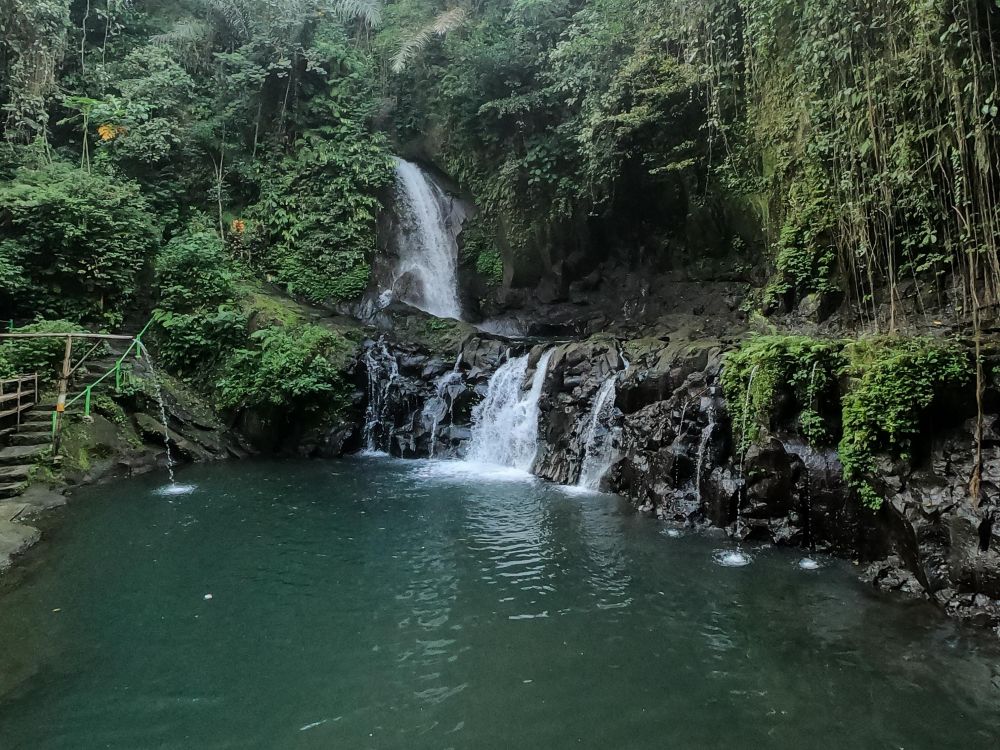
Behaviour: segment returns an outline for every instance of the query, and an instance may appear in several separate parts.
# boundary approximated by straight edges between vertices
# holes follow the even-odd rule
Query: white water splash
[[[585,450],[577,486],[591,490],[598,490],[602,479],[611,466],[613,455],[613,444],[611,427],[609,423],[613,415],[615,404],[617,373],[612,373],[604,382],[595,397],[587,421],[587,429],[585,437]]]
[[[392,289],[400,299],[436,317],[461,319],[462,313],[458,292],[457,269],[458,248],[455,235],[448,226],[447,196],[418,166],[397,158],[396,174],[399,220],[398,249],[399,263],[393,274]]]
[[[812,558],[806,557],[799,560],[798,566],[800,569],[810,571],[817,570],[822,567],[818,561]]]
[[[752,561],[752,557],[740,550],[718,550],[713,556],[714,561],[721,566],[726,567],[741,567],[749,565]]]
[[[164,497],[170,497],[190,494],[198,488],[194,485],[186,484],[184,485],[174,483],[158,488],[155,492],[156,495]]]
[[[539,414],[538,406],[552,350],[543,354],[537,365],[529,390],[525,393],[522,389],[528,366],[528,355],[509,360],[494,373],[489,382],[486,396],[473,410],[472,433],[466,460],[470,462],[505,466],[529,473],[536,458]]]

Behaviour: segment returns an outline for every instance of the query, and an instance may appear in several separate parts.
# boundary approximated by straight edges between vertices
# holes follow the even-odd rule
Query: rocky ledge
[[[394,333],[369,342],[359,367],[359,426],[354,439],[340,442],[343,451],[367,447],[403,457],[460,456],[470,435],[473,408],[484,396],[489,378],[507,358],[530,353],[529,382],[544,351],[551,351],[539,401],[539,442],[533,473],[558,484],[582,483],[594,439],[610,446],[600,471],[599,488],[628,497],[637,509],[673,524],[722,527],[734,538],[767,542],[846,557],[866,565],[866,580],[882,589],[931,598],[948,613],[1000,631],[1000,527],[988,502],[974,508],[965,492],[974,457],[973,422],[942,424],[920,453],[907,463],[882,458],[879,475],[886,500],[878,511],[867,509],[846,485],[836,450],[813,448],[792,426],[765,434],[741,456],[736,453],[729,409],[721,386],[722,356],[736,344],[736,339],[673,332],[631,339],[600,335],[574,342],[511,341],[467,330],[445,347],[431,347]],[[984,443],[984,497],[1000,495],[1000,413],[990,411]],[[613,387],[608,403],[595,415],[595,405]]]

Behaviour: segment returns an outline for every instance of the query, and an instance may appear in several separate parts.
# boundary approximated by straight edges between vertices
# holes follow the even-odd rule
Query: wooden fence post
[[[63,416],[65,409],[65,405],[69,379],[71,372],[72,335],[68,335],[67,337],[62,371],[59,383],[59,388],[56,406],[56,419],[54,439],[54,454],[58,452]]]

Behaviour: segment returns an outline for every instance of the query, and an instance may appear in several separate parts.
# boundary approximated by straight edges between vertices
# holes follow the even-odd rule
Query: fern
[[[214,37],[214,30],[210,23],[195,19],[188,19],[177,22],[170,31],[152,36],[150,42],[155,45],[165,47],[177,53],[181,61],[185,66],[190,67],[198,64],[206,58],[211,48]]]
[[[333,0],[329,10],[335,15],[345,21],[357,19],[361,21],[366,25],[373,28],[379,27],[382,22],[382,0]]]
[[[467,20],[468,14],[467,9],[460,7],[455,7],[441,13],[432,21],[419,29],[402,41],[399,48],[391,60],[391,68],[394,73],[398,74],[404,71],[408,63],[424,49],[434,36],[442,36],[463,26]]]

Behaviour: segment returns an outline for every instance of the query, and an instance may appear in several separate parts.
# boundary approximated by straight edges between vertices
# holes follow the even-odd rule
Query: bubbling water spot
[[[749,565],[752,561],[752,556],[740,550],[718,550],[713,554],[713,558],[716,563],[723,567],[743,567]]]
[[[160,488],[154,492],[159,496],[171,497],[185,495],[193,493],[197,489],[197,485],[187,484],[178,484],[174,483]]]
[[[812,571],[820,569],[822,567],[821,563],[814,559],[813,558],[805,557],[798,562],[798,567],[803,570]]]

